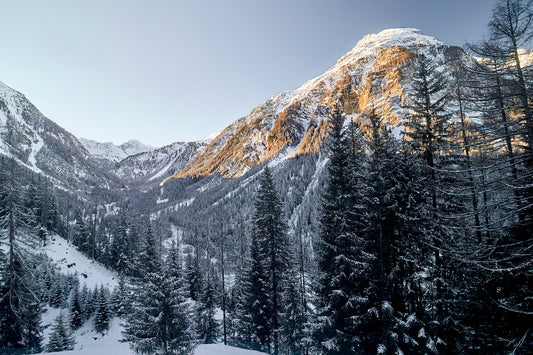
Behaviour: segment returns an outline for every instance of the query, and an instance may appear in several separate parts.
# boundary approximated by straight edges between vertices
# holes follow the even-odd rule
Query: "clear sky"
[[[134,138],[151,145],[159,146],[177,141],[199,140],[241,117],[275,93],[293,89],[328,69],[366,34],[397,27],[414,27],[449,44],[463,45],[465,41],[476,41],[484,35],[494,0],[169,0],[47,0],[0,0],[0,81],[23,93],[48,117],[77,136],[118,143]]]

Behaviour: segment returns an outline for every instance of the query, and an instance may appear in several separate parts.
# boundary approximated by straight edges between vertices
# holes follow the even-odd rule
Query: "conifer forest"
[[[188,160],[178,167],[141,177],[139,164],[157,164],[155,150],[112,163],[92,157],[72,135],[44,117],[22,94],[0,87],[0,354],[27,354],[79,350],[83,333],[105,340],[116,328],[122,345],[133,354],[194,354],[199,344],[219,344],[271,354],[532,354],[533,350],[533,6],[532,0],[497,0],[487,24],[486,37],[460,47],[448,46],[412,30],[391,30],[366,37],[330,71],[293,92],[277,95],[225,130],[214,141],[179,146],[180,159]],[[49,251],[68,247],[68,256],[81,255],[74,261],[62,261]],[[41,150],[27,148],[29,130],[39,135]],[[80,268],[83,263],[100,268],[95,282]],[[292,94],[283,111],[275,111]]]

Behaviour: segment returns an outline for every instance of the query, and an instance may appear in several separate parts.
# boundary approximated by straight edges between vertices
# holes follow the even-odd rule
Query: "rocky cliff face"
[[[448,46],[416,29],[389,29],[376,34],[367,35],[349,52],[325,73],[307,82],[296,90],[275,95],[221,132],[181,170],[169,177],[206,176],[216,174],[226,177],[236,177],[242,175],[255,165],[271,159],[285,159],[308,153],[317,152],[328,132],[327,117],[334,106],[339,106],[346,115],[356,120],[364,120],[364,113],[371,107],[379,106],[380,113],[391,126],[401,127],[402,120],[407,114],[405,107],[410,87],[410,75],[412,71],[412,60],[415,55],[421,53],[433,59],[441,70],[449,70],[450,58],[464,54],[460,48]]]

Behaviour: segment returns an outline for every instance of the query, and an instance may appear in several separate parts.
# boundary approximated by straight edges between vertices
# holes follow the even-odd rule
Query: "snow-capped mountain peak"
[[[207,142],[207,147],[201,151],[189,162],[187,166],[171,177],[203,176],[217,174],[227,177],[241,176],[255,165],[270,160],[277,162],[303,154],[317,152],[328,132],[326,121],[333,106],[342,104],[344,113],[355,118],[365,111],[367,105],[374,99],[379,100],[389,123],[394,126],[399,125],[404,114],[401,104],[406,96],[404,88],[410,87],[409,68],[413,57],[421,52],[430,56],[440,65],[445,66],[445,56],[455,55],[449,46],[413,28],[395,28],[364,36],[348,53],[342,57],[326,72],[308,81],[295,90],[284,92],[273,96],[255,108],[246,116],[236,121]],[[372,88],[372,83],[376,83],[382,81],[380,87]]]
[[[97,141],[84,138],[79,138],[79,140],[88,151],[95,157],[115,162],[121,161],[122,160],[129,156],[134,155],[152,150],[154,147],[146,145],[137,140],[131,140],[120,145],[116,145],[111,142],[102,143]]]

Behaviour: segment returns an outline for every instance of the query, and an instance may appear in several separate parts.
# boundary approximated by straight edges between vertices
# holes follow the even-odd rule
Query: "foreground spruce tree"
[[[193,339],[193,332],[189,322],[190,314],[186,302],[181,266],[176,262],[176,258],[170,258],[166,267],[162,265],[151,229],[147,233],[144,248],[141,253],[137,267],[140,276],[133,285],[132,311],[127,317],[123,334],[125,341],[129,341],[131,349],[139,354],[187,354],[192,351]]]
[[[364,158],[355,134],[346,134],[343,130],[344,118],[336,109],[331,118],[330,158],[327,183],[322,199],[322,210],[320,220],[320,242],[318,252],[318,263],[320,270],[317,293],[318,301],[315,338],[320,352],[326,354],[337,354],[360,353],[369,351],[366,347],[368,334],[364,331],[371,319],[366,314],[372,300],[367,292],[372,271],[371,264],[375,257],[364,232],[365,216],[361,194],[364,190],[364,185],[360,184],[361,178],[357,172],[361,171]]]
[[[264,296],[268,294],[266,278],[260,255],[257,238],[253,234],[252,238],[251,253],[250,258],[246,258],[245,265],[237,277],[237,281],[234,289],[235,293],[235,313],[234,317],[236,332],[236,345],[255,350],[266,350],[269,344],[270,324],[268,319],[269,309],[268,298]]]
[[[102,284],[99,289],[99,291],[97,287],[95,290],[95,315],[94,324],[96,332],[102,333],[109,329],[109,325],[111,316],[111,313],[109,309],[109,304],[107,291]]]
[[[269,324],[268,341],[268,350],[272,349],[274,354],[278,354],[280,350],[281,318],[285,308],[282,301],[283,289],[287,279],[287,273],[290,269],[289,242],[287,234],[287,226],[284,220],[282,207],[273,180],[270,169],[266,166],[263,171],[255,203],[255,212],[252,219],[254,237],[257,241],[259,258],[264,268],[266,295],[267,303],[267,320]]]
[[[13,159],[0,166],[0,243],[8,248],[5,253],[0,252],[0,349],[6,353],[16,349],[28,352],[40,351],[41,347],[42,336],[40,302],[37,298],[37,284],[33,277],[32,255],[27,252],[27,247],[34,244],[27,229],[31,214],[24,206],[22,200],[22,190],[20,186],[18,172]]]
[[[198,315],[197,320],[197,332],[199,337],[199,341],[206,344],[211,344],[216,343],[220,332],[220,326],[219,321],[215,319],[216,307],[217,307],[216,292],[215,286],[213,280],[212,271],[208,269],[206,280],[204,284],[204,288],[197,304],[197,311]],[[208,266],[209,269],[213,268]]]
[[[61,312],[55,320],[50,337],[49,342],[46,347],[46,351],[50,352],[54,352],[74,349],[75,341],[71,330],[68,325],[65,321],[62,313]]]
[[[70,325],[73,330],[80,328],[83,322],[83,317],[81,305],[80,301],[79,286],[77,282],[72,291],[72,297],[70,303],[69,309],[70,321]]]

